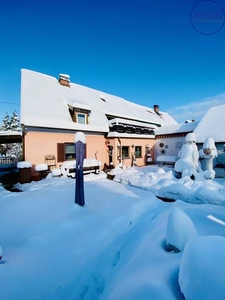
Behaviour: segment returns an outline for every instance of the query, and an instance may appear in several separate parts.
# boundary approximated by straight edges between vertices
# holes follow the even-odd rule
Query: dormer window
[[[88,124],[89,122],[89,117],[91,112],[90,107],[84,104],[78,103],[70,103],[72,104],[68,104],[68,107],[71,118],[73,122],[81,124]]]

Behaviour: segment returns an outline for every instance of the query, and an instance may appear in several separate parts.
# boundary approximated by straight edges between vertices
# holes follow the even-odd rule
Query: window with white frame
[[[86,124],[86,114],[82,113],[78,112],[80,113],[76,113],[76,117],[77,123],[84,124]]]
[[[91,111],[87,109],[83,109],[78,107],[73,107],[69,105],[68,106],[69,112],[72,120],[73,122],[83,124],[88,124],[89,122],[89,116]]]

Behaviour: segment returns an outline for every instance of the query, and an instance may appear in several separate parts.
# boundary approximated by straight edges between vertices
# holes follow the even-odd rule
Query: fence
[[[18,160],[17,158],[9,157],[0,157],[0,165],[17,165]]]

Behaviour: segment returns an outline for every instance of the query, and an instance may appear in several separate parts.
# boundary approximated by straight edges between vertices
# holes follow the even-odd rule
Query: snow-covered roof
[[[60,77],[67,78],[65,79],[70,79],[70,76],[68,74],[64,74],[60,73],[59,76]]]
[[[210,137],[213,138],[215,142],[224,142],[225,140],[225,105],[221,105],[219,106],[215,106],[208,109],[208,110],[201,120],[197,126],[194,131],[198,143],[203,143],[206,139]]]
[[[155,129],[155,135],[160,135],[169,134],[180,133],[191,132],[195,129],[199,122],[197,121],[195,121],[195,122],[179,124],[167,125],[168,126],[159,127]]]
[[[170,124],[176,124],[176,122],[171,116],[162,111],[162,117],[158,116],[153,109],[130,102],[122,98],[83,86],[71,82],[70,87],[60,85],[57,79],[53,77],[26,69],[22,69],[21,73],[21,123],[27,126],[31,126],[53,128],[68,129],[84,131],[92,131],[109,132],[108,121],[106,115],[123,118],[130,119],[137,121],[152,123],[163,126]],[[74,123],[71,119],[67,106],[77,102],[85,108],[90,108],[91,112],[89,116],[89,124],[84,124]]]
[[[10,131],[5,130],[7,131],[0,130],[0,136],[22,136],[22,131],[15,131],[9,130]]]
[[[67,100],[68,106],[73,107],[80,108],[86,110],[91,111],[91,107],[90,106],[83,103],[75,102],[76,101]]]
[[[15,131],[9,130],[10,131],[5,130],[7,131],[0,130],[0,143],[17,143],[22,142],[22,131]]]
[[[113,137],[128,138],[137,138],[141,139],[145,138],[143,139],[155,138],[155,135],[154,134],[150,135],[152,134],[136,134],[132,133],[132,134],[127,133],[115,132],[109,132],[107,135],[108,138]]]

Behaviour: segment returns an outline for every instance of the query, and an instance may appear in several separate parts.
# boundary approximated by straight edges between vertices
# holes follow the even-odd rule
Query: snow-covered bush
[[[216,299],[220,300],[225,299],[225,290],[224,286],[225,274],[225,269],[224,265],[225,257],[225,238],[220,236],[207,236],[203,237],[200,237],[192,241],[188,242],[185,248],[181,259],[179,275],[179,284],[182,292],[186,300],[211,299]]]
[[[180,209],[176,207],[172,208],[172,209],[168,218],[166,234],[166,241],[168,250],[171,249],[175,250],[176,252],[181,251],[184,249],[187,242],[197,237],[198,236],[194,225],[192,221],[186,213]]]

